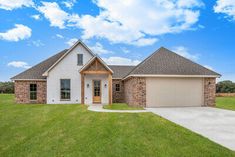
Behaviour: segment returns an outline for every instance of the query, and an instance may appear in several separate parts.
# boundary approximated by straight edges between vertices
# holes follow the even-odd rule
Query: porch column
[[[81,73],[81,104],[84,104],[84,75],[85,74]]]
[[[108,75],[109,89],[109,103],[111,106],[112,102],[112,75],[110,74]]]

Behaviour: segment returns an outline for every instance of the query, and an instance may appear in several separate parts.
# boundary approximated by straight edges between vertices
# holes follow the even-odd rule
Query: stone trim
[[[216,78],[204,78],[204,106],[209,106],[213,107],[217,104],[215,102],[216,96]]]
[[[46,81],[16,81],[14,82],[15,86],[15,99],[16,103],[38,103],[42,104],[46,103],[46,99],[47,91],[46,93],[47,85]],[[30,100],[29,88],[31,83],[37,84],[37,100],[33,101]]]
[[[129,105],[131,106],[135,106],[146,107],[146,78],[140,77],[132,77],[130,78],[125,80],[124,83],[124,90],[125,102]]]

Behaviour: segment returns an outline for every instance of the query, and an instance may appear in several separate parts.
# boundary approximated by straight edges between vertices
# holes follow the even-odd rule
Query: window
[[[37,84],[30,84],[30,100],[37,100]]]
[[[83,54],[77,54],[77,64],[79,65],[83,65]]]
[[[70,98],[70,79],[61,79],[60,81],[60,85],[61,89],[60,96],[61,100],[69,100]]]
[[[116,91],[120,91],[120,84],[115,84],[115,87]]]

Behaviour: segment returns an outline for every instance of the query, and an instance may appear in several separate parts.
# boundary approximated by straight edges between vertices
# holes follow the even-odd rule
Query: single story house
[[[215,106],[215,98],[216,78],[221,75],[187,59],[167,49],[162,47],[148,57],[136,66],[108,65],[97,55],[94,54],[83,42],[79,40],[69,49],[64,50],[47,59],[27,70],[11,78],[15,84],[15,97],[17,103],[36,103],[59,104],[91,104],[95,103],[104,104],[111,104],[115,102],[124,102],[131,106],[154,107],[194,106]]]

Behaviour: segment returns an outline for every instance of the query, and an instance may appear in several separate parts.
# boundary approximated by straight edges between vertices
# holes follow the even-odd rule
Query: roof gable
[[[110,68],[102,59],[97,56],[94,57],[86,64],[80,69],[80,73],[84,72],[85,71],[110,71],[108,72],[113,73],[112,69],[110,69]]]
[[[84,43],[80,40],[79,40],[69,49],[68,50],[63,56],[60,56],[62,57],[58,59],[52,66],[47,69],[49,70],[46,70],[43,74],[43,76],[48,76],[48,74],[50,71],[51,70],[60,62],[70,53],[76,48],[79,44],[83,46],[83,49],[84,47],[87,51],[88,52],[93,56],[95,56],[95,55]]]
[[[221,75],[200,65],[194,62],[175,53],[165,48],[162,47],[156,51],[151,55],[134,68],[127,76],[130,75],[208,75],[219,76]]]

